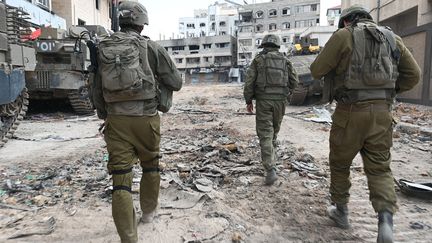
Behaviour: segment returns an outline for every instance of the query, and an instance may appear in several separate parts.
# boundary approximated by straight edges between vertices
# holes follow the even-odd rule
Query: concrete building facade
[[[422,77],[420,83],[414,89],[400,95],[398,98],[403,101],[428,105],[432,105],[432,15],[432,0],[411,0],[409,1],[403,0],[381,1],[367,0],[342,0],[342,10],[354,4],[359,4],[371,9],[371,14],[375,21],[378,21],[380,25],[385,25],[391,27],[395,33],[402,37],[404,43],[412,53],[422,70]]]
[[[193,74],[224,73],[227,75],[230,68],[236,65],[237,47],[236,38],[230,35],[221,35],[217,36],[209,36],[181,39],[161,40],[156,42],[166,49],[173,60],[176,66],[183,75],[186,82],[190,82]]]
[[[55,28],[66,29],[66,20],[58,15],[52,9],[52,4],[51,0],[7,0],[6,3],[11,6],[19,8],[29,14],[29,21],[35,25],[44,26],[50,26]]]
[[[209,6],[208,9],[200,9],[194,10],[194,17],[183,17],[179,19],[179,38],[199,37],[208,36],[227,35],[231,35],[235,36],[236,28],[236,24],[238,20],[237,8],[230,5],[226,3],[221,3],[217,2]]]
[[[211,70],[229,68],[235,65],[236,61],[236,40],[233,36],[227,35],[223,35],[219,36],[211,36],[182,39],[162,40],[157,42],[166,49],[180,71],[210,72]]]
[[[259,52],[258,47],[261,43],[263,37],[267,34],[274,34],[279,36],[282,42],[281,52],[289,52],[294,42],[301,37],[304,32],[311,28],[320,24],[320,0],[275,0],[271,2],[245,5],[239,8],[240,21],[238,35],[238,66],[248,66],[253,57]]]
[[[112,28],[111,27],[111,0],[50,0],[52,4],[52,10],[62,17],[66,20],[66,27],[68,28],[73,25],[100,25],[108,29]]]

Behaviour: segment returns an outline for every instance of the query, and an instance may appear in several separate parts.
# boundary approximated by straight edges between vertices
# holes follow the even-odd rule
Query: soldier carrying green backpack
[[[260,142],[262,163],[266,172],[265,185],[272,185],[277,179],[276,170],[275,166],[277,138],[288,101],[289,92],[297,86],[298,82],[298,77],[289,60],[283,53],[279,52],[280,44],[280,40],[278,36],[269,34],[265,36],[260,47],[264,49],[254,58],[247,72],[244,89],[244,95],[247,106],[247,110],[251,113],[253,110],[253,105],[252,100],[256,100],[256,129]]]
[[[129,1],[122,1],[119,5],[119,23],[122,31],[117,32],[101,41],[98,46],[97,71],[92,87],[92,96],[99,118],[105,120],[104,136],[109,154],[108,170],[113,180],[112,213],[116,227],[122,242],[138,242],[137,223],[131,192],[134,164],[139,162],[142,168],[142,175],[140,183],[140,204],[142,213],[141,222],[147,223],[153,220],[158,202],[160,179],[159,170],[160,148],[160,119],[158,111],[166,112],[170,108],[172,91],[179,91],[182,86],[182,80],[180,75],[165,49],[147,38],[140,35],[144,25],[148,24],[148,17],[146,9],[140,3]]]

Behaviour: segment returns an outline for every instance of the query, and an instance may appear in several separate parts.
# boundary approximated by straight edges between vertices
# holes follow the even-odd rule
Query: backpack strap
[[[394,34],[389,28],[389,27],[378,26],[377,28],[385,37],[387,41],[390,46],[392,52],[392,56],[398,63],[401,55],[399,48],[397,46],[396,39]]]
[[[353,63],[350,65],[355,65],[355,69],[361,70],[363,67],[363,63],[364,65],[366,47],[365,48],[366,41],[365,28],[367,28],[366,25],[358,23],[353,29],[353,33],[352,31],[353,37],[353,54],[351,55],[355,55],[357,56],[356,60],[360,60],[364,62],[360,63]],[[357,72],[360,73],[360,71]]]

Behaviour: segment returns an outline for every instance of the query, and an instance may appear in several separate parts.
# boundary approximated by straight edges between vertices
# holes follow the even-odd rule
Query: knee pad
[[[120,170],[112,170],[111,172],[113,180],[113,192],[117,190],[123,190],[131,192],[132,183],[133,179],[133,175],[132,168],[128,168],[130,169]]]

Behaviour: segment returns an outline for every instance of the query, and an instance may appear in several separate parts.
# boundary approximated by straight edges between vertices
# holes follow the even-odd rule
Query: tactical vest
[[[289,92],[288,84],[289,80],[288,60],[283,54],[277,51],[271,51],[266,53],[260,53],[258,59],[258,73],[256,81],[256,93],[262,95],[278,95],[287,96]]]
[[[397,67],[399,59],[399,52],[396,46],[396,40],[395,36],[391,31],[384,27],[380,27],[375,24],[370,22],[356,24],[351,28],[353,43],[353,49],[349,66],[344,74],[335,77],[336,84],[334,88],[339,90],[334,90],[338,102],[337,96],[345,96],[346,103],[351,103],[359,101],[382,99],[392,99],[394,94],[395,84],[399,73]],[[340,94],[340,90],[345,90],[345,94]]]
[[[117,32],[101,41],[99,45],[98,60],[99,64],[98,71],[101,76],[104,100],[108,103],[116,102],[129,101],[146,100],[155,98],[157,94],[157,89],[154,77],[147,58],[148,51],[147,40],[141,36],[122,32]]]

